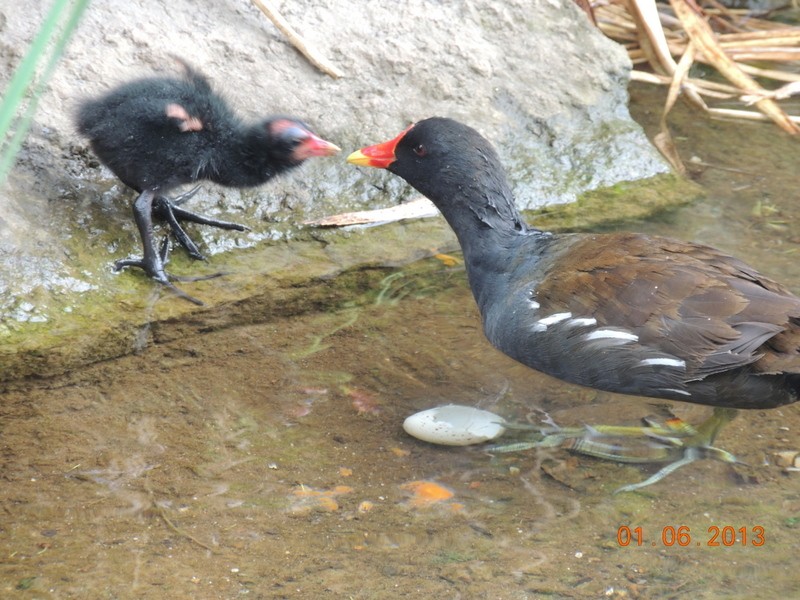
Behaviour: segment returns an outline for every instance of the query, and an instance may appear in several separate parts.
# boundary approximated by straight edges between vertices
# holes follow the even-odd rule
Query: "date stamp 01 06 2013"
[[[747,546],[760,547],[766,544],[766,533],[763,526],[755,525],[749,528],[745,526],[736,528],[729,525],[720,527],[715,525],[708,527],[703,536],[694,535],[690,527],[685,525],[677,526],[666,526],[661,528],[660,535],[650,540],[642,527],[632,527],[623,524],[617,531],[617,543],[622,547],[654,546],[661,545],[667,547],[677,546],[684,547],[692,545],[715,547]]]

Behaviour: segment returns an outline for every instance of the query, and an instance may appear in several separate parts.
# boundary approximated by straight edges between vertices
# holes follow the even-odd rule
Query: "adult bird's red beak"
[[[395,160],[395,148],[400,141],[413,126],[412,124],[393,139],[386,142],[363,148],[350,154],[347,159],[349,163],[361,166],[367,166],[379,168],[388,168]]]

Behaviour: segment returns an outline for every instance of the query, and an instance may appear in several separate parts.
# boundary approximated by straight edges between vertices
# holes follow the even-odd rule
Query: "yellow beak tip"
[[[355,165],[362,166],[370,166],[370,158],[365,155],[359,150],[357,150],[349,155],[346,160],[350,163]]]

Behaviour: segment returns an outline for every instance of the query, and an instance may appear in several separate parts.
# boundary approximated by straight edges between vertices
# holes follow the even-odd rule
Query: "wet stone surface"
[[[75,129],[72,117],[80,100],[134,78],[179,72],[169,54],[181,55],[201,69],[243,118],[251,121],[269,114],[296,115],[344,150],[343,156],[310,161],[299,170],[259,188],[239,191],[205,184],[187,207],[202,214],[249,225],[250,233],[223,232],[205,227],[191,228],[190,234],[211,259],[208,265],[187,260],[183,252],[175,252],[169,268],[177,274],[193,276],[231,270],[236,277],[192,288],[210,307],[271,293],[281,276],[283,257],[288,253],[345,255],[343,235],[321,235],[300,225],[305,220],[351,210],[390,206],[412,195],[407,185],[387,174],[346,165],[344,156],[356,148],[392,137],[411,122],[434,115],[454,116],[475,126],[494,141],[510,170],[521,203],[529,208],[571,201],[586,191],[664,172],[666,167],[628,114],[626,105],[627,59],[623,50],[596,31],[572,1],[533,3],[516,0],[500,4],[484,1],[455,5],[414,0],[399,7],[368,2],[357,11],[346,1],[284,3],[278,8],[303,36],[346,75],[335,80],[315,70],[251,3],[208,5],[201,11],[189,0],[130,4],[93,0],[39,104],[29,136],[2,194],[3,210],[0,219],[0,344],[26,357],[17,364],[0,364],[1,377],[19,376],[31,356],[38,372],[48,372],[40,358],[52,352],[59,361],[59,345],[78,345],[72,356],[85,361],[118,355],[131,344],[130,333],[147,321],[177,318],[194,307],[173,306],[139,311],[150,302],[153,286],[138,273],[111,274],[113,262],[142,252],[129,207],[134,196],[99,164]],[[9,0],[0,9],[0,86],[5,86],[48,9],[48,4]],[[360,263],[355,252],[343,263],[306,269],[292,265],[306,280],[383,260],[382,253],[365,247]],[[408,253],[391,261],[415,259],[430,247],[419,243],[396,244]],[[82,334],[88,323],[101,325],[95,348],[87,348]],[[44,338],[47,332],[57,332],[60,344]],[[299,248],[295,243],[317,239],[323,241]]]

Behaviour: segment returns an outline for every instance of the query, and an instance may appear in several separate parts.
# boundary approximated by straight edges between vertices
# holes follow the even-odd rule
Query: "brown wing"
[[[787,371],[800,372],[800,331],[797,320],[800,316],[800,300],[780,285],[761,275],[743,262],[710,247],[635,234],[582,236],[569,249],[569,268],[552,269],[537,286],[536,300],[540,303],[540,313],[567,311],[573,314],[590,316],[597,320],[597,327],[611,326],[630,331],[637,336],[639,344],[685,361],[688,380],[758,362],[757,368],[766,372]]]
[[[740,261],[708,247],[635,234],[575,235],[524,238],[495,281],[483,282],[476,295],[484,320],[484,332],[495,346],[522,363],[566,381],[615,392],[731,407],[758,408],[796,402],[800,393],[800,299]]]

